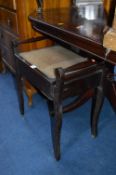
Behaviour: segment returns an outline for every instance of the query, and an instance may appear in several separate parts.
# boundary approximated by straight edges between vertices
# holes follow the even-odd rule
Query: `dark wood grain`
[[[77,7],[67,8],[54,9],[46,10],[41,14],[39,14],[35,12],[30,15],[29,18],[31,20],[33,28],[43,34],[48,35],[53,39],[71,46],[76,47],[94,55],[106,61],[106,57],[105,56],[106,52],[106,48],[103,47],[103,44],[104,30],[107,25],[108,16],[106,14],[102,5],[91,5],[90,7],[88,6]],[[107,62],[111,63],[116,64],[116,59],[112,57],[108,57]],[[87,14],[90,9],[92,15]]]
[[[4,65],[6,65],[12,73],[16,73],[13,54],[11,54],[11,41],[18,37],[21,39],[25,39],[29,37],[35,37],[39,35],[40,37],[40,34],[32,29],[32,28],[28,19],[28,16],[32,11],[37,10],[37,4],[36,0],[0,0],[0,46],[1,54],[4,54],[1,56],[3,63],[4,61]],[[70,6],[71,2],[71,0],[46,0],[48,1],[44,1],[44,8],[46,9],[51,8],[62,7],[66,7]],[[25,51],[33,49],[40,47],[44,47],[52,44],[52,42],[50,41],[44,41],[40,43],[42,44],[32,43],[24,46],[23,44],[20,50]],[[36,91],[27,81],[25,90],[29,100],[28,101],[29,105],[33,104],[32,103],[32,96]],[[4,52],[7,51],[7,53]],[[6,51],[5,49],[6,47]]]
[[[8,8],[6,9],[16,10],[16,0],[0,0],[0,6],[3,7]]]
[[[94,95],[95,96],[94,100],[94,104],[92,107],[92,118],[91,116],[92,122],[91,127],[92,135],[96,136],[97,132],[97,123],[103,99],[103,89],[102,92],[103,87],[104,75],[103,77],[104,71],[104,62],[100,62],[89,60],[87,59],[86,61],[79,63],[76,64],[67,68],[57,68],[53,71],[55,71],[55,76],[56,77],[52,78],[48,76],[41,70],[39,70],[39,67],[34,69],[31,68],[31,63],[23,58],[15,47],[25,43],[25,44],[39,40],[37,39],[39,38],[33,39],[34,38],[26,40],[25,40],[21,42],[14,43],[14,51],[17,65],[16,69],[17,83],[19,98],[19,102],[20,110],[21,114],[24,114],[24,102],[22,90],[22,83],[21,81],[24,76],[29,82],[30,82],[50,101],[49,104],[50,114],[52,114],[52,116],[50,116],[52,122],[53,119],[53,124],[51,124],[52,136],[53,143],[54,153],[56,160],[60,160],[60,140],[62,121],[62,116],[63,112],[67,112],[74,109],[85,102],[85,100],[88,100],[88,95],[90,95],[90,89],[92,93],[92,95],[96,88],[97,89],[96,91],[98,95],[98,97]],[[78,97],[66,106],[63,107],[63,100],[70,97]],[[41,39],[46,39],[42,37]]]
[[[103,60],[109,64],[113,65],[114,67],[116,64],[116,54],[115,52],[111,52],[109,53],[106,58],[107,49],[103,47],[103,44],[104,32],[108,24],[108,19],[112,20],[114,19],[110,19],[113,17],[112,12],[110,16],[110,7],[109,9],[109,13],[106,14],[102,5],[94,5],[94,9],[92,13],[92,17],[87,15],[88,14],[88,10],[85,5],[85,7],[68,8],[56,9],[45,10],[42,14],[38,14],[35,12],[30,15],[29,18],[32,24],[33,28],[43,34],[48,36],[58,42],[62,44],[64,44],[74,48],[80,49],[96,57],[93,58],[100,60]],[[114,109],[115,107],[116,101],[115,94],[116,84],[114,89],[113,87],[112,89],[112,83],[110,83],[106,89],[109,88],[109,92],[108,92],[107,96],[109,100],[113,106]],[[116,1],[112,1],[113,7],[111,6],[112,9],[116,5]],[[114,98],[113,96],[114,93]]]
[[[96,5],[97,6],[93,6],[94,19],[91,19],[92,17],[87,16],[87,13],[89,9],[87,9],[83,7],[71,8],[53,9],[49,10],[45,10],[42,14],[32,13],[29,17],[32,23],[32,26],[38,31],[45,34],[45,35],[49,35],[50,37],[60,41],[81,49],[85,51],[93,54],[103,59],[104,59],[105,55],[105,49],[102,44],[104,34],[103,31],[106,25],[106,20],[104,12],[103,6],[99,5],[100,6]],[[86,19],[89,18],[91,18],[90,19]]]

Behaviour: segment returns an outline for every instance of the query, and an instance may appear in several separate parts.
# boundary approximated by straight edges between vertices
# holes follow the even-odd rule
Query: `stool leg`
[[[49,113],[50,116],[53,117],[54,117],[54,108],[53,101],[47,100],[48,107]]]
[[[54,153],[56,160],[59,160],[60,158],[60,137],[61,133],[62,119],[62,113],[63,109],[62,111],[62,106],[58,101],[54,101],[54,118],[52,115],[51,120],[53,120],[53,125],[51,124],[52,133],[52,137],[53,143]]]
[[[101,86],[100,86],[96,88],[95,93],[92,100],[92,104],[91,119],[91,133],[93,137],[96,137],[97,135],[97,129],[98,121],[102,106],[103,105],[104,97],[103,87]]]
[[[62,120],[63,109],[62,102],[64,83],[64,70],[61,68],[59,68],[55,70],[56,78],[56,88],[54,90],[54,96],[53,100],[54,110],[53,109],[54,113],[54,117],[51,117],[55,120],[53,122],[52,133],[54,153],[56,160],[60,160],[60,138],[61,134]]]
[[[24,114],[24,104],[23,91],[22,79],[21,76],[17,76],[17,88],[18,92],[19,104],[20,112],[23,116]]]

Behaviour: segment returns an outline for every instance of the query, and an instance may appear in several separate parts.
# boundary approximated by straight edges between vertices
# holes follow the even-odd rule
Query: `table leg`
[[[106,93],[106,95],[112,107],[116,114],[116,81],[109,81],[108,79],[107,84],[107,89],[108,89]]]

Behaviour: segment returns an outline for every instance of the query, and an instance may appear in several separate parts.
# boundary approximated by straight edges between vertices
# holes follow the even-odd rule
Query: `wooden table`
[[[69,8],[53,9],[46,10],[41,13],[33,12],[29,17],[30,20],[33,28],[39,32],[43,34],[60,43],[60,44],[64,44],[70,48],[80,49],[91,55],[93,55],[94,58],[98,60],[103,60],[106,62],[106,66],[108,66],[110,71],[112,72],[114,67],[115,64],[116,66],[116,55],[113,51],[110,55],[110,57],[107,57],[107,49],[103,47],[103,45],[104,29],[107,23],[107,21],[104,10],[102,5],[89,5],[85,6],[73,7]],[[108,86],[110,90],[112,95],[110,95],[109,91],[106,92],[108,92],[107,96],[115,110],[116,110],[116,89],[112,88],[112,81],[111,83],[108,79]]]

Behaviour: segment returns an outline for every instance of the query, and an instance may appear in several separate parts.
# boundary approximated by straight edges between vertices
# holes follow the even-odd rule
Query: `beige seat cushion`
[[[35,66],[31,66],[32,68],[36,68],[46,75],[47,77],[51,78],[55,78],[54,69],[59,67],[66,68],[78,63],[82,62],[87,60],[87,58],[84,58],[73,52],[60,46],[56,46],[58,45],[54,46],[53,46],[40,49],[20,53],[21,57],[22,57],[28,62],[32,65],[36,65]]]

